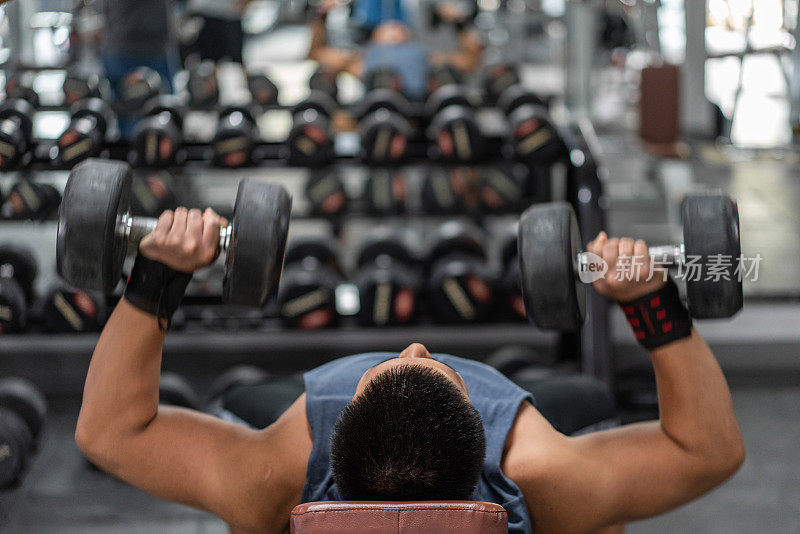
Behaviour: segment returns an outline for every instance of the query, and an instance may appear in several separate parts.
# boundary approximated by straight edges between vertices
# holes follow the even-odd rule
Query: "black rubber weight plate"
[[[227,257],[226,274],[223,286],[223,296],[226,301],[235,304],[262,307],[276,292],[282,269],[291,211],[292,200],[284,188],[278,185],[247,180],[243,180],[238,187],[233,219],[233,231]]]
[[[119,214],[128,209],[130,203],[131,169],[126,163],[96,159],[88,159],[75,167],[71,172],[59,210],[59,222],[57,242],[57,262],[59,274],[73,285],[82,289],[102,290],[109,294],[119,282],[127,244],[117,237],[115,231]]]
[[[23,420],[15,412],[0,407],[0,488],[7,488],[17,481],[24,468],[33,443],[33,439]]]
[[[742,283],[736,270],[741,255],[738,212],[736,204],[727,196],[716,194],[686,196],[682,204],[682,210],[685,253],[688,259],[697,256],[702,267],[699,276],[687,269],[687,294],[691,316],[697,318],[729,318],[743,307]],[[712,273],[708,266],[715,264],[724,275],[717,280],[716,274]]]
[[[7,408],[15,412],[24,420],[34,437],[38,436],[44,423],[47,411],[47,405],[43,394],[37,387],[26,379],[15,377],[8,377],[0,380],[0,406]]]
[[[576,218],[570,204],[563,202],[530,207],[521,217],[518,232],[518,247],[520,260],[521,280],[526,309],[529,319],[540,328],[558,330],[577,330],[583,324],[585,305],[585,289],[574,273],[574,263],[580,240]]]

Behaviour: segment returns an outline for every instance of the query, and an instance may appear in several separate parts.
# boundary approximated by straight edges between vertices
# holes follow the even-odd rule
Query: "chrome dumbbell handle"
[[[685,264],[685,248],[683,244],[677,245],[666,245],[649,247],[649,255],[657,261],[659,266],[670,268],[681,266]],[[591,261],[586,252],[579,252],[576,256],[576,267],[580,270],[586,270],[580,268],[587,266]]]
[[[157,222],[156,218],[132,216],[126,213],[120,216],[117,227],[117,235],[123,240],[133,243],[138,243],[147,235],[155,229]],[[226,252],[230,244],[233,228],[230,224],[226,227],[220,227],[220,241],[219,246],[221,252]]]

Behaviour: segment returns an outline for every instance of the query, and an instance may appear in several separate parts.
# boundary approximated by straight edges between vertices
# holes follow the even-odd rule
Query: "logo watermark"
[[[674,260],[655,256],[648,258],[640,255],[619,257],[615,267],[615,279],[620,282],[625,281],[642,281],[648,281],[659,275],[666,281],[668,274],[667,269],[675,268],[673,279],[691,282],[706,281],[710,282],[733,281],[758,282],[760,264],[763,258],[759,253],[754,256],[737,256],[718,254],[704,257],[700,255],[686,255],[682,261],[675,264]],[[586,251],[585,259],[578,263],[578,278],[586,284],[602,279],[609,270],[607,261],[595,254]]]

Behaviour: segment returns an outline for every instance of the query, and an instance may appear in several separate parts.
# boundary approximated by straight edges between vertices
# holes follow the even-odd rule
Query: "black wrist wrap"
[[[147,258],[138,253],[124,293],[125,299],[134,306],[147,313],[157,317],[162,328],[168,327],[172,316],[179,305],[192,275],[188,273],[179,272],[159,262]]]
[[[688,311],[681,302],[677,286],[670,278],[663,288],[629,302],[620,302],[620,305],[640,344],[649,350],[662,346],[677,340],[691,335],[692,321]]]

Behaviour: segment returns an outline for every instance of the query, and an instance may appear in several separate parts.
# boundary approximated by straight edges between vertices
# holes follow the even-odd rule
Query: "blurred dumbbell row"
[[[0,170],[26,167],[36,157],[61,168],[69,168],[86,158],[110,155],[146,167],[170,167],[197,160],[225,168],[245,167],[271,159],[282,159],[293,165],[317,167],[331,164],[341,157],[357,156],[368,165],[396,165],[414,158],[432,158],[444,162],[472,163],[500,157],[516,159],[529,164],[547,165],[567,155],[563,138],[550,117],[545,101],[521,84],[515,71],[508,65],[500,76],[490,79],[483,91],[460,84],[461,77],[442,67],[432,73],[431,93],[424,102],[410,102],[403,94],[398,73],[377,71],[368,78],[368,91],[360,102],[346,107],[338,104],[336,84],[320,71],[310,77],[310,93],[302,102],[290,107],[278,106],[276,85],[263,75],[249,75],[250,102],[220,106],[217,85],[211,74],[194,84],[188,82],[189,91],[183,96],[162,94],[162,82],[157,73],[142,67],[133,71],[120,89],[121,103],[112,108],[98,87],[67,76],[65,82],[65,102],[71,102],[68,124],[53,144],[33,139],[33,114],[38,97],[20,81],[10,80],[15,89],[6,88],[7,99],[0,108]],[[290,127],[282,143],[264,143],[258,122],[266,111],[278,107],[290,113]],[[217,115],[213,132],[188,131],[184,121],[192,104]],[[487,132],[487,120],[476,113],[487,105],[499,111],[503,118],[494,117],[495,132]],[[354,133],[355,141],[339,143],[339,134]],[[214,86],[213,95],[196,96],[206,86]]]

